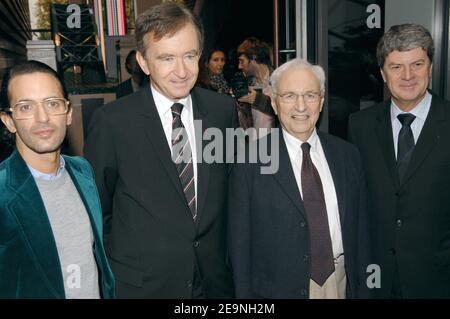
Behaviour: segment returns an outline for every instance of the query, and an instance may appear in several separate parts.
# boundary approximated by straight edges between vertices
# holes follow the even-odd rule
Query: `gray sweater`
[[[61,266],[64,283],[65,293],[67,299],[96,299],[100,298],[98,274],[97,266],[93,250],[94,239],[90,222],[86,209],[70,176],[66,170],[62,175],[50,181],[38,178],[35,179],[44,203],[50,222],[57,248]]]

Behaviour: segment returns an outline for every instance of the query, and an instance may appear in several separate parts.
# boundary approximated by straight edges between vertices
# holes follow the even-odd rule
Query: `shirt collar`
[[[56,172],[48,174],[49,173],[43,173],[33,168],[29,165],[27,164],[28,167],[32,175],[35,179],[39,179],[48,181],[52,181],[60,177],[64,173],[65,169],[65,162],[64,158],[60,155],[60,161],[59,166]]]
[[[301,151],[301,146],[304,142],[295,137],[289,133],[283,128],[282,130],[284,138],[288,151],[290,158],[295,159],[300,151]],[[311,146],[311,152],[317,150],[318,146],[319,139],[316,128],[314,129],[311,135],[306,142],[310,144]]]
[[[412,114],[424,122],[426,119],[427,115],[431,105],[432,95],[427,91],[424,97],[419,103],[417,106],[416,106],[409,112],[408,113]],[[401,114],[405,113],[407,112],[402,111],[395,103],[392,99],[391,101],[391,120],[394,121],[400,113]]]
[[[171,108],[174,103],[174,102],[169,99],[165,96],[156,90],[152,84],[151,85],[151,89],[152,93],[156,106],[157,110],[160,115],[164,115],[168,112],[171,112]],[[184,105],[183,109],[187,109],[190,113],[191,109],[191,98],[190,94],[186,97],[181,99],[176,103],[180,103]]]

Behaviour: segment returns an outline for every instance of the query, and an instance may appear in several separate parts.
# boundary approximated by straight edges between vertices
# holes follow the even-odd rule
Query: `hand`
[[[239,102],[242,102],[252,104],[255,102],[257,91],[252,88],[249,89],[249,94],[245,95],[238,99]]]

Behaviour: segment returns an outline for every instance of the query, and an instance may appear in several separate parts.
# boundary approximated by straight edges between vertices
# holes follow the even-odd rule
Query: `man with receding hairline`
[[[215,127],[225,133],[226,127],[234,127],[235,110],[233,100],[229,97],[199,88],[194,88],[198,74],[198,63],[202,50],[203,36],[202,27],[198,20],[185,6],[172,2],[167,2],[153,7],[138,17],[136,25],[137,61],[150,80],[150,85],[133,94],[107,105],[97,112],[91,128],[85,151],[86,156],[94,168],[104,211],[106,245],[112,268],[117,280],[117,297],[122,298],[227,298],[233,296],[233,287],[226,256],[225,229],[225,207],[227,191],[228,167],[225,163],[206,163],[201,161],[202,149],[206,145],[198,135],[208,128]],[[194,129],[194,120],[201,121],[203,131]]]
[[[263,145],[272,145],[271,139],[275,139],[280,147],[268,149],[270,155],[279,159],[279,170],[272,174],[263,174],[260,169],[264,166],[261,162],[248,161],[234,166],[231,174],[228,205],[229,215],[229,247],[237,298],[339,299],[371,297],[364,277],[369,261],[365,181],[357,149],[349,143],[317,130],[316,125],[323,107],[325,90],[325,74],[322,68],[299,58],[287,62],[275,70],[270,79],[272,91],[272,106],[281,125],[259,141]],[[274,134],[277,129],[281,131],[278,135]]]

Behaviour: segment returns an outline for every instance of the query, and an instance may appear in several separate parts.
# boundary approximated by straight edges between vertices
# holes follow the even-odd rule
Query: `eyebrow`
[[[165,53],[161,54],[155,57],[158,59],[171,57],[175,57],[176,56],[172,54],[168,54]]]
[[[414,64],[420,62],[425,62],[425,59],[421,59],[417,60],[407,64],[407,65]],[[398,63],[392,62],[388,64],[388,66],[403,65],[406,63]]]
[[[163,58],[172,57],[176,57],[176,55],[174,54],[167,53],[163,53],[159,55],[155,58]],[[184,55],[181,56],[184,56],[188,54],[198,54],[199,52],[200,51],[194,49],[189,51],[188,51],[182,54]]]
[[[36,101],[32,99],[24,98],[26,99],[21,99],[16,102],[16,103],[27,102]],[[64,98],[60,96],[49,96],[51,97],[47,97],[41,100],[42,101],[44,101],[49,99],[60,98]]]
[[[285,94],[301,94],[312,93],[319,94],[319,91],[314,90],[310,89],[312,90],[306,90],[302,92],[288,91],[281,92],[280,94],[284,95]]]
[[[191,50],[185,53],[184,55],[189,54],[197,54],[200,52],[198,50],[194,49],[192,50]]]

